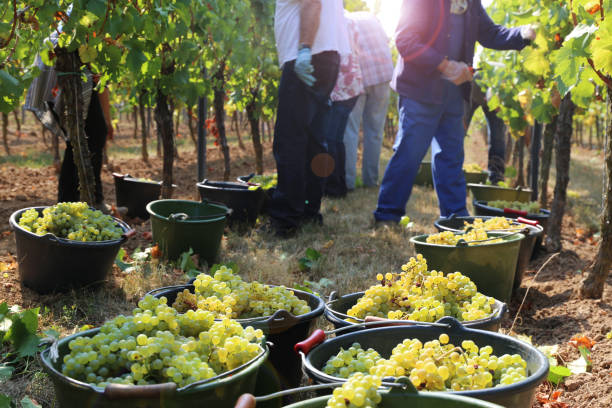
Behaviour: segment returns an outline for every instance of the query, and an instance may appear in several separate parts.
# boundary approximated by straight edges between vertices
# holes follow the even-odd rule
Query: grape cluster
[[[336,376],[336,377],[347,378],[352,374],[356,372],[367,373],[381,358],[380,354],[375,350],[371,348],[364,351],[359,343],[354,343],[349,349],[345,350],[341,348],[339,353],[329,359],[323,369],[326,374]]]
[[[484,221],[480,218],[475,218],[472,224],[465,222],[465,230],[471,229],[476,229],[489,231],[510,230],[520,230],[524,227],[522,225],[514,222],[510,219],[503,217],[494,217]]]
[[[261,188],[264,190],[268,190],[277,186],[278,180],[278,176],[276,173],[272,175],[256,175],[252,177],[248,183],[256,184],[258,185],[249,187],[249,189],[254,189]]]
[[[43,209],[42,216],[34,209],[28,209],[22,215],[18,224],[27,231],[40,235],[51,233],[58,237],[82,242],[114,240],[121,238],[123,231],[116,223],[112,217],[104,214],[100,210],[91,209],[86,202],[65,202]]]
[[[240,318],[247,318],[269,316],[279,310],[283,309],[297,316],[312,311],[307,302],[295,296],[294,292],[282,286],[272,287],[255,281],[248,283],[243,281],[240,276],[234,274],[232,270],[223,265],[213,276],[202,273],[194,280],[195,294],[185,290],[178,294],[173,307],[180,312],[199,309],[212,312],[215,317]]]
[[[264,333],[251,327],[243,328],[238,322],[227,319],[215,321],[212,312],[200,310],[180,314],[166,304],[166,298],[156,299],[149,295],[138,303],[131,316],[119,316],[105,323],[94,337],[80,336],[69,342],[70,353],[63,357],[62,373],[72,378],[102,387],[110,383],[141,385],[173,382],[180,386],[211,378],[247,363],[262,352],[260,343]]]
[[[441,272],[427,270],[427,262],[423,256],[419,254],[416,258],[410,258],[409,262],[402,266],[402,272],[398,274],[388,273],[386,275],[378,274],[377,279],[382,282],[366,290],[364,294],[346,313],[350,316],[356,318],[363,319],[367,316],[372,316],[398,320],[411,320],[429,322],[433,322],[445,316],[451,316],[461,321],[469,321],[488,317],[492,312],[492,306],[495,300],[478,292],[475,283],[468,277],[458,272],[445,275]]]
[[[521,211],[525,211],[530,214],[539,214],[541,208],[539,202],[530,202],[508,201],[499,200],[497,201],[491,201],[486,204],[492,207],[502,209],[507,208]]]
[[[365,375],[361,373],[355,373],[340,387],[334,389],[333,394],[326,403],[326,408],[346,408],[377,407],[382,398],[378,391],[382,380],[378,377],[370,375]]]
[[[463,170],[468,173],[483,173],[484,171],[482,167],[479,164],[475,163],[472,163],[468,164],[464,164],[463,166]]]
[[[449,343],[449,336],[443,332],[438,339],[423,343],[417,339],[406,339],[392,350],[391,356],[387,359],[381,358],[369,369],[365,367],[366,358],[355,353],[356,362],[349,362],[354,371],[372,375],[380,378],[391,377],[408,376],[416,388],[420,390],[443,391],[462,391],[488,388],[512,384],[527,378],[526,361],[519,354],[497,356],[493,354],[493,348],[489,346],[478,347],[472,340],[463,340],[460,347]],[[338,356],[334,356],[327,362],[326,367],[335,363],[343,352],[342,349]],[[343,353],[342,361],[346,364]]]
[[[484,244],[490,244],[499,242],[503,239],[495,239],[489,240],[489,236],[484,228],[471,228],[464,233],[456,234],[451,231],[446,231],[436,234],[432,234],[427,237],[426,242],[429,243],[439,245],[455,246],[461,239],[471,246],[480,245],[483,243],[473,241],[480,241],[487,240]]]
[[[505,188],[510,188],[510,186],[508,182],[504,181],[498,181],[495,185],[495,186]],[[489,180],[487,180],[485,184],[488,185],[492,185],[491,181]]]

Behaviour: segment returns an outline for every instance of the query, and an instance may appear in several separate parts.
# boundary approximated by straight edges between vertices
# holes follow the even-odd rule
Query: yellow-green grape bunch
[[[343,378],[348,378],[352,374],[356,372],[367,373],[381,358],[380,354],[375,350],[371,348],[364,351],[359,343],[355,343],[345,351],[342,347],[338,354],[329,359],[323,369],[326,374]]]
[[[481,243],[475,241],[489,240],[484,243],[489,244],[500,242],[503,240],[499,239],[488,240],[489,236],[484,228],[472,228],[464,233],[456,234],[451,231],[446,231],[436,234],[429,235],[426,240],[427,243],[439,245],[445,245],[454,246],[462,239],[471,246],[478,245]]]
[[[479,164],[475,163],[472,163],[468,164],[464,164],[463,169],[465,172],[470,173],[481,173],[485,171],[483,169]]]
[[[500,200],[496,201],[491,201],[486,204],[492,207],[502,209],[507,208],[521,211],[525,211],[530,214],[538,214],[541,208],[538,202],[531,202],[507,201]]]
[[[464,340],[460,347],[449,343],[449,335],[441,334],[438,339],[423,343],[417,339],[406,339],[394,348],[389,359],[381,359],[368,373],[382,377],[394,377],[407,375],[417,389],[435,391],[461,391],[482,389],[512,384],[527,378],[527,365],[524,359],[518,354],[497,356],[493,354],[493,348],[489,346],[479,347],[471,340]]]
[[[65,202],[43,209],[41,217],[35,209],[26,210],[22,215],[18,224],[27,231],[40,235],[51,233],[60,238],[84,242],[114,240],[121,238],[123,231],[116,223],[112,217],[104,214],[100,211],[92,209],[84,202]]]
[[[381,379],[375,376],[367,375],[360,373],[355,373],[340,387],[334,389],[333,394],[327,402],[326,408],[354,408],[369,407],[373,408],[378,406],[382,398],[378,391],[381,384]]]
[[[498,181],[495,185],[495,186],[500,187],[506,188],[510,188],[510,186],[508,182],[504,181]],[[485,184],[488,185],[492,185],[491,181],[489,180],[487,180]]]
[[[519,230],[523,228],[520,224],[514,223],[513,220],[503,217],[494,217],[484,221],[480,218],[475,218],[472,224],[465,222],[465,226],[464,229],[466,230],[470,228],[489,231],[510,230]]]
[[[149,295],[138,303],[131,316],[119,316],[105,323],[94,337],[80,336],[69,342],[70,353],[63,357],[62,373],[72,378],[102,387],[110,383],[141,385],[174,382],[180,387],[199,381],[211,378],[249,362],[263,351],[260,345],[263,333],[250,327],[243,328],[238,322],[227,319],[215,322],[213,313],[204,310],[190,311],[182,315],[166,304],[166,298],[156,299]]]
[[[409,262],[402,266],[402,272],[398,274],[392,273],[378,274],[377,278],[381,283],[367,289],[364,294],[347,312],[349,316],[360,319],[370,316],[380,317],[395,320],[409,320],[429,322],[433,322],[445,316],[451,316],[461,321],[470,321],[487,317],[493,312],[494,299],[478,292],[475,283],[468,277],[458,272],[447,274],[435,271],[428,271],[427,262],[423,256],[419,254],[416,258],[410,258]]]
[[[149,178],[135,178],[134,180],[138,181],[139,182],[155,183],[159,183],[159,182]]]
[[[211,276],[203,273],[197,276],[194,282],[195,290],[193,294],[186,291],[179,293],[173,307],[182,312],[190,309],[194,310],[199,309],[210,311],[217,317],[238,318],[245,318],[269,316],[282,309],[286,310],[296,316],[308,313],[311,309],[306,301],[298,298],[293,291],[282,286],[272,287],[255,281],[251,282],[244,282],[240,276],[234,274],[232,270],[223,265]]]
[[[254,189],[261,188],[264,190],[268,190],[277,186],[278,180],[278,176],[276,173],[272,175],[256,175],[252,177],[248,183],[256,184],[258,185],[249,187],[249,189]]]

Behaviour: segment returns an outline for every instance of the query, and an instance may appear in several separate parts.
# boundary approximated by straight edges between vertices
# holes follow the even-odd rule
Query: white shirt
[[[345,20],[343,14],[343,0],[321,0],[322,9],[321,10],[319,28],[311,48],[312,55],[327,51],[335,51],[342,55],[347,55],[351,52]],[[280,67],[286,62],[297,59],[300,36],[300,18],[301,0],[277,0],[275,15],[275,35]]]

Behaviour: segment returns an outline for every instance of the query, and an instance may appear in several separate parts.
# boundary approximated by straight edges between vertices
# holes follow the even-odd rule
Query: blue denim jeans
[[[304,220],[322,217],[319,213],[323,188],[323,178],[315,174],[318,158],[327,153],[324,124],[331,105],[329,97],[337,79],[339,63],[339,55],[335,52],[324,52],[311,57],[316,81],[312,88],[303,83],[294,72],[294,61],[286,62],[283,67],[279,88],[277,116],[274,133],[273,151],[276,162],[278,175],[278,183],[273,195],[268,211],[276,230],[287,230],[299,227]]]
[[[325,179],[324,190],[324,195],[335,197],[344,197],[347,193],[347,189],[345,171],[345,151],[344,136],[347,123],[350,114],[357,101],[358,96],[350,99],[342,101],[334,101],[330,110],[326,126],[327,133],[326,137],[328,152],[332,158],[334,167],[330,176]]]
[[[362,179],[365,186],[378,186],[380,152],[383,138],[383,131],[389,102],[390,92],[389,82],[385,82],[374,86],[367,87],[364,94],[360,95],[349,117],[344,137],[346,157],[346,183],[349,190],[354,189],[357,173],[356,169],[357,163],[360,127],[363,122],[363,145],[362,168]]]
[[[374,213],[376,220],[388,220],[399,221],[405,213],[405,208],[410,195],[419,166],[430,145],[432,149],[432,170],[435,188],[439,200],[440,216],[447,217],[453,214],[460,216],[468,215],[466,207],[466,186],[462,168],[464,157],[463,141],[465,132],[463,125],[463,98],[460,88],[445,80],[445,95],[443,105],[423,103],[400,95],[399,105],[400,127],[394,146],[394,152],[384,174],[380,190],[377,209]]]

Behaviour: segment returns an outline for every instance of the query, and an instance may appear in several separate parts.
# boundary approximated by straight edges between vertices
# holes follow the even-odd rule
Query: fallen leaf
[[[577,336],[572,337],[568,343],[577,348],[581,346],[583,346],[590,350],[596,342],[592,340],[588,337],[583,335],[584,336]]]
[[[324,249],[328,249],[332,247],[334,245],[334,241],[332,240],[330,240],[324,244],[323,247]]]

